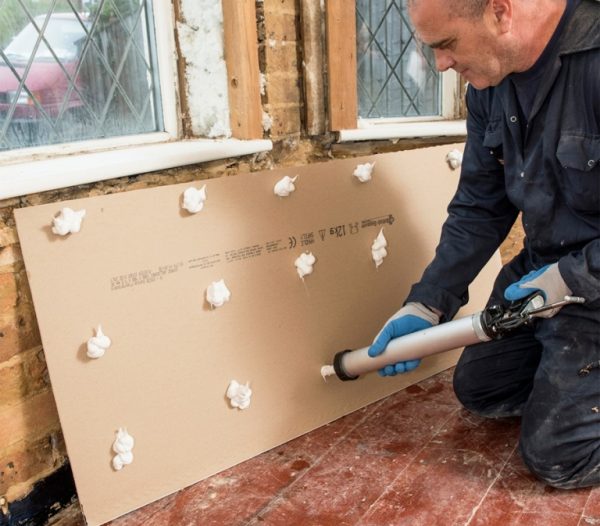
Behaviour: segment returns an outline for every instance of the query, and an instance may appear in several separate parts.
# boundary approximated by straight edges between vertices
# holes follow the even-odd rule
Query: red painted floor
[[[518,419],[491,421],[472,416],[461,408],[451,390],[451,371],[447,371],[188,488],[111,522],[110,526],[184,526],[188,525],[217,526],[303,525],[311,526],[460,525],[495,526],[577,526],[600,525],[600,488],[565,491],[553,489],[536,480],[523,465],[516,450],[519,428]],[[53,526],[84,523],[71,512],[70,518],[52,522]]]

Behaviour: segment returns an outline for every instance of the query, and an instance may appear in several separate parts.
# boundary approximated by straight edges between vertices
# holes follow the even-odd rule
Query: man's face
[[[460,74],[477,89],[482,89],[499,84],[506,74],[502,66],[501,53],[499,45],[499,35],[492,6],[494,0],[490,0],[482,17],[474,18],[464,18],[452,15],[451,9],[445,0],[419,0],[410,7],[410,15],[419,39],[434,50],[437,70],[445,71],[451,68]]]

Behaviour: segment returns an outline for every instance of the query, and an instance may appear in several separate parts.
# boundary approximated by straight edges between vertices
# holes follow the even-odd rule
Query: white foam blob
[[[241,410],[248,408],[251,401],[252,391],[249,385],[249,381],[245,384],[240,384],[235,380],[231,380],[227,390],[226,395],[229,399],[232,408],[237,408]]]
[[[462,165],[463,154],[457,149],[452,149],[446,156],[446,160],[449,165],[453,170],[458,168]]]
[[[220,307],[230,300],[231,296],[231,292],[227,287],[223,279],[211,283],[207,290],[206,295],[206,300],[214,307]]]
[[[294,184],[298,176],[292,178],[288,176],[285,176],[277,182],[274,187],[274,193],[281,197],[286,197],[290,195],[295,189],[295,185]]]
[[[322,376],[324,380],[326,380],[328,376],[332,376],[332,375],[336,374],[335,371],[334,367],[331,365],[325,365],[321,367],[321,376]]]
[[[358,164],[353,174],[359,181],[363,183],[372,180],[372,172],[376,162],[371,163],[367,163],[363,164]]]
[[[99,325],[96,331],[96,335],[88,340],[87,345],[87,355],[89,358],[96,359],[102,357],[111,344],[111,339],[102,332],[101,324]]]
[[[112,448],[115,455],[113,458],[112,463],[113,468],[117,471],[121,470],[124,466],[132,463],[133,459],[133,454],[132,450],[134,446],[134,438],[129,434],[125,428],[120,428],[116,433],[116,437]]]
[[[305,252],[300,255],[295,261],[295,265],[298,274],[300,278],[305,278],[303,277],[310,274],[313,272],[316,259],[312,252]]]
[[[376,238],[373,242],[371,250],[372,254],[372,258],[377,268],[382,264],[383,260],[387,255],[387,251],[386,249],[387,245],[387,241],[383,233],[383,227]]]
[[[72,233],[80,232],[82,220],[85,216],[87,210],[83,209],[78,211],[71,210],[73,209],[66,207],[61,209],[60,213],[55,217],[53,219],[52,233],[63,236]]]
[[[183,200],[182,207],[191,213],[196,213],[202,210],[207,197],[206,192],[206,184],[202,188],[198,189],[194,187],[190,187],[185,190],[183,194]]]

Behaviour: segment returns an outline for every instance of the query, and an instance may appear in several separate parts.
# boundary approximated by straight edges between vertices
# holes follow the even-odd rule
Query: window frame
[[[262,129],[259,137],[256,127],[249,133],[232,127],[234,139],[185,139],[183,135],[177,58],[175,10],[172,1],[150,0],[152,4],[154,31],[163,117],[164,132],[158,132],[13,150],[0,153],[0,200],[34,193],[208,161],[268,151],[272,150],[272,141],[262,139]],[[237,9],[238,2],[234,0],[222,0],[224,14],[228,16],[224,23],[224,38],[229,50],[226,54],[233,58],[236,53],[232,46],[241,46],[245,43],[228,37],[233,27],[235,31],[248,15],[248,6],[254,9],[253,3],[244,3],[244,10]],[[260,108],[260,97],[257,83],[256,96],[249,98],[245,92],[240,98],[239,88],[230,100],[245,101],[246,109],[238,106],[230,108],[231,122],[239,122],[238,113],[247,114],[249,106],[255,114]],[[258,78],[258,57],[255,63],[246,66],[246,70],[240,74],[235,63],[232,68],[227,64],[227,75],[238,79],[237,85],[245,86],[247,76]]]
[[[330,130],[336,132],[338,142],[387,139],[451,136],[466,136],[466,124],[464,119],[460,118],[461,110],[460,100],[462,93],[460,76],[452,70],[442,73],[442,112],[441,116],[408,118],[363,119],[358,117],[356,16],[356,0],[328,0],[326,7],[326,26],[327,42],[329,121]]]

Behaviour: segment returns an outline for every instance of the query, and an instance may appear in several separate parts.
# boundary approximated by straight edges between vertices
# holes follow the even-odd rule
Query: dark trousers
[[[584,305],[568,305],[551,319],[537,319],[532,327],[523,328],[501,340],[477,344],[465,348],[455,370],[454,387],[456,395],[466,409],[485,417],[521,416],[520,452],[525,463],[534,474],[550,485],[561,488],[574,488],[600,484],[600,311],[588,308]],[[504,289],[529,271],[523,254],[504,267],[496,281],[489,304],[506,303],[503,297]]]

